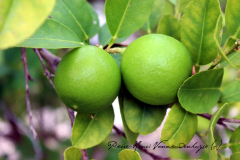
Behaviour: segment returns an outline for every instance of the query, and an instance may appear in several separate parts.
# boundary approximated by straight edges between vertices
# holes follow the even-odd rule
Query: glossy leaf
[[[229,143],[233,144],[237,144],[236,145],[232,145],[228,147],[232,150],[233,154],[235,152],[239,152],[240,150],[240,127],[238,127],[233,133],[230,138],[230,139]]]
[[[21,47],[34,48],[70,48],[79,47],[83,45],[83,43],[81,43],[79,37],[72,31],[64,25],[60,23],[57,21],[51,19],[47,19],[45,22],[37,31],[33,36],[29,38],[19,45],[17,45]]]
[[[229,34],[230,33],[232,37],[236,39],[240,39],[240,20],[239,22],[240,16],[240,8],[239,1],[237,0],[228,0],[227,3],[225,13],[226,26],[228,30]]]
[[[100,29],[98,16],[96,12],[90,3],[89,6],[92,16],[93,20],[93,25],[92,30],[90,34],[89,38],[91,38],[97,34],[97,32],[98,34]]]
[[[234,153],[230,156],[230,160],[239,160],[240,154],[240,152],[236,152]]]
[[[159,34],[163,34],[173,37],[178,40],[180,41],[181,37],[181,35],[180,28],[181,30],[180,22],[176,19],[172,16],[174,15],[164,15],[159,22],[157,30],[158,35]]]
[[[142,28],[150,33],[151,33],[151,31],[155,28],[158,23],[164,12],[164,10],[165,0],[155,0],[154,3],[151,14],[150,15],[147,21],[146,21],[142,27]]]
[[[119,160],[142,160],[138,152],[134,150],[129,149],[125,149],[121,151],[118,155]]]
[[[196,74],[184,81],[185,82],[181,85],[179,89],[178,94],[179,101],[184,109],[188,111],[196,114],[201,113],[206,113],[210,111],[217,103],[220,97],[221,93],[219,89],[221,85],[223,76],[223,69],[221,68],[219,69],[215,69],[207,71],[203,71]]]
[[[212,145],[215,144],[215,141],[213,133],[215,127],[218,120],[221,116],[228,105],[226,102],[225,104],[214,113],[210,121],[209,128],[208,136],[208,140],[209,148],[208,146],[209,158],[212,160],[216,160],[218,159],[217,154],[217,150],[215,148],[214,149]]]
[[[109,30],[107,26],[107,24],[105,24],[100,28],[99,35],[99,43],[104,46],[106,46],[108,44],[112,37]],[[125,37],[116,39],[116,42],[114,43],[120,43],[124,41],[128,38],[130,37],[129,36]]]
[[[177,13],[180,13],[184,11],[188,4],[192,1],[194,0],[177,0],[175,9]]]
[[[220,99],[222,103],[226,103],[224,102],[231,103],[240,102],[240,80],[238,80],[234,82],[225,87],[225,88],[222,92],[222,94],[221,99]]]
[[[240,66],[240,60],[239,62],[240,56],[240,52],[233,52],[235,53],[231,53],[228,57],[228,58],[232,63],[233,65],[239,68]],[[227,60],[222,60],[220,63],[219,67],[223,67],[230,66],[229,62],[225,61]]]
[[[12,47],[20,43],[34,34],[37,29],[43,24],[47,17],[51,12],[55,4],[55,0],[20,0],[1,0],[0,3],[0,38],[0,49],[6,49],[10,47]]]
[[[222,15],[220,15],[218,19],[214,33],[214,39],[220,53],[221,57],[227,61],[230,65],[236,69],[237,69],[228,58],[223,51],[220,44],[221,44],[221,40],[222,34],[221,32],[223,24],[222,19]]]
[[[166,113],[167,107],[165,106],[157,106],[149,105],[138,100],[128,93],[126,94],[125,95],[123,104],[124,106],[124,113],[126,122],[130,130],[136,133],[140,133],[142,135],[146,135],[153,132],[154,131],[160,126],[163,120]]]
[[[73,126],[71,139],[72,143],[72,145],[79,148],[84,149],[90,148],[99,144],[104,140],[105,140],[107,136],[111,133],[113,126],[114,118],[114,114],[112,106],[110,106],[110,107],[93,115],[94,116],[93,120],[89,114],[82,114],[78,113],[74,121],[74,125]]]
[[[58,21],[66,26],[74,32],[78,35],[81,41],[88,40],[92,30],[93,26],[93,20],[91,11],[89,5],[86,0],[57,0],[56,6],[55,7],[50,17]]]
[[[81,149],[80,149],[76,147],[72,146],[68,148],[67,148],[64,153],[64,160],[80,160],[82,156],[82,154]]]
[[[141,28],[142,26],[147,20],[151,12],[153,6],[154,0],[106,0],[105,7],[105,11],[107,24],[111,34],[113,37],[113,39],[124,37],[129,35]]]
[[[136,141],[139,134],[140,133],[135,133],[130,130],[126,123],[124,112],[124,108],[123,104],[124,100],[124,93],[125,89],[121,89],[121,90],[118,97],[120,109],[121,116],[123,124],[124,129],[128,143],[131,145],[133,145]]]
[[[179,146],[181,143],[183,148],[184,145],[187,145],[193,137],[197,129],[197,115],[190,113],[183,109],[179,103],[175,103],[175,104],[171,109],[168,115],[165,123],[161,133],[161,141],[167,145],[168,146],[173,146],[171,145]]]
[[[197,0],[199,1],[194,1],[190,2],[183,14],[181,21],[181,39],[182,43],[186,46],[190,53],[194,64],[198,65],[202,65],[207,64],[214,60],[218,53],[218,48],[214,40],[214,34],[215,28],[218,18],[221,14],[221,10],[220,8],[219,1],[217,0]]]

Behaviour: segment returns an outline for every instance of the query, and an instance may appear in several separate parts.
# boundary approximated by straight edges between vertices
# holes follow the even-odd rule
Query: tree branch
[[[54,73],[55,73],[57,66],[61,59],[61,58],[58,57],[54,55],[46,49],[34,49],[35,52],[38,56],[42,64],[44,71],[44,75],[46,76],[53,87],[55,91],[55,87],[52,81],[51,80],[51,74],[47,69],[47,68],[44,63],[42,59],[43,58],[48,64],[53,74]],[[66,106],[67,111],[70,119],[71,125],[72,128],[73,126],[74,120],[75,118],[74,111]],[[81,149],[82,155],[83,156],[83,160],[89,160],[88,155],[86,149]]]
[[[235,131],[235,129],[234,129],[223,122],[234,123],[239,123],[240,125],[240,120],[234,119],[220,118],[219,119],[217,122],[217,124],[221,125],[228,129],[228,130]],[[196,114],[198,115],[205,118],[209,120],[211,119],[212,115],[208,114],[209,113],[205,113],[203,114]]]
[[[152,157],[154,160],[170,160],[170,158],[166,157],[168,158],[164,158],[149,152],[148,150],[144,148],[137,145],[137,147],[138,149]],[[116,132],[117,134],[126,138],[126,137],[125,133],[121,131],[115,126],[113,126],[113,128]]]
[[[34,81],[33,80],[33,79],[30,75],[28,70],[27,61],[26,53],[25,48],[21,48],[21,59],[23,62],[25,76],[25,80],[26,96],[26,101],[27,109],[29,117],[30,129],[33,134],[35,140],[36,140],[38,136],[36,131],[33,125],[32,116],[32,114],[30,102],[29,89],[29,85],[28,80]]]

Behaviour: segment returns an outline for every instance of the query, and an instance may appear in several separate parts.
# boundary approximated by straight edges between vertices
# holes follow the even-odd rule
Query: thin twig
[[[42,57],[39,52],[38,49],[34,49],[34,51],[37,55],[40,60],[44,70],[44,74],[47,78],[54,89],[55,91],[55,87],[51,79],[52,75],[48,70],[42,59]]]
[[[32,114],[30,102],[29,89],[29,85],[28,80],[34,81],[33,80],[29,73],[27,64],[27,60],[25,48],[21,48],[21,59],[23,62],[25,76],[25,80],[26,96],[26,101],[27,109],[29,117],[30,129],[33,134],[35,140],[36,140],[38,136],[36,131],[33,125],[32,116]]]
[[[149,152],[148,150],[138,145],[137,146],[138,149],[152,157],[154,160],[170,160],[170,158],[166,157],[168,158],[164,158]],[[117,134],[126,138],[126,137],[125,133],[120,130],[115,126],[113,126],[113,128]]]
[[[19,130],[26,136],[30,139],[31,143],[32,143],[35,154],[35,159],[38,160],[42,160],[43,158],[43,154],[41,146],[38,140],[35,140],[33,139],[31,134],[20,119],[6,107],[5,103],[0,101],[0,109],[1,109],[8,120],[10,122],[14,123]]]
[[[228,130],[235,131],[235,129],[234,129],[223,122],[234,123],[239,123],[240,125],[240,120],[232,119],[223,118],[219,118],[219,121],[218,119],[217,124],[221,125],[228,129]],[[209,113],[205,113],[203,114],[196,114],[198,115],[205,118],[209,120],[211,119],[212,115],[208,114]]]

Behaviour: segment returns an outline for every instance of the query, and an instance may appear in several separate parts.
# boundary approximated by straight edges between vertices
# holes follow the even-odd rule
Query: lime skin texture
[[[58,65],[55,73],[54,80],[56,91],[58,95],[65,105],[74,110],[81,113],[95,113],[100,111],[110,106],[117,96],[119,92],[121,84],[121,75],[120,70],[116,62],[107,52],[100,48],[91,45],[87,45],[80,48],[77,48],[67,53],[62,59]]]
[[[159,34],[149,34],[139,38],[135,40],[128,46],[123,54],[121,61],[121,72],[123,81],[126,87],[131,94],[136,98],[141,101],[148,104],[155,105],[165,105],[174,102],[177,98],[177,92],[180,86],[192,73],[192,63],[190,54],[186,48],[182,43],[175,39],[171,37],[165,35]]]

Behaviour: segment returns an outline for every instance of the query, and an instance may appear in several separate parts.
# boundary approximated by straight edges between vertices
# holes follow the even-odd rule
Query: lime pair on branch
[[[126,49],[123,54],[121,61],[120,69],[115,61],[107,52],[100,48],[94,46],[88,45],[72,50],[63,57],[57,68],[54,81],[57,93],[63,102],[69,107],[76,111],[84,113],[95,113],[100,111],[111,105],[111,104],[117,96],[119,92],[121,84],[121,76],[126,87],[133,96],[142,102],[153,105],[164,105],[174,102],[177,98],[177,93],[178,89],[185,79],[186,79],[192,74],[192,61],[189,53],[185,46],[175,39],[166,35],[156,34],[150,34],[141,37],[132,42]]]

